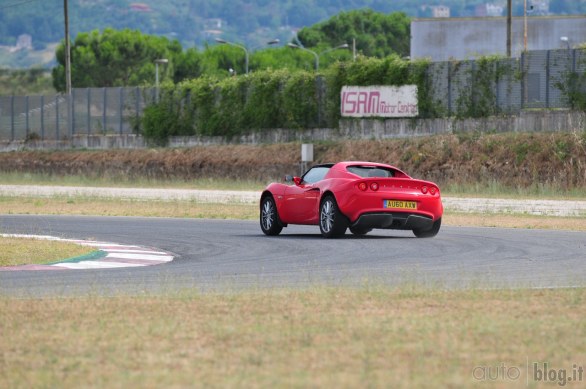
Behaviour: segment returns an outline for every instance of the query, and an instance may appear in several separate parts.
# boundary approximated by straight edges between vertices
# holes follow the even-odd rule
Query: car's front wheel
[[[269,195],[263,198],[261,202],[260,217],[260,225],[262,230],[264,234],[271,236],[279,235],[283,228],[283,226],[279,218],[277,209],[273,197]]]
[[[322,201],[320,205],[320,230],[323,236],[327,238],[333,238],[341,236],[345,234],[348,224],[348,223],[344,215],[339,210],[335,198],[328,194]]]
[[[417,238],[430,238],[436,236],[440,229],[441,225],[441,218],[440,218],[434,222],[431,228],[426,230],[418,229],[414,229],[413,232]]]

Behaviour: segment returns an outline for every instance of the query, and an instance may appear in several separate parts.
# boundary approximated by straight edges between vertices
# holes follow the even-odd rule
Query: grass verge
[[[89,254],[95,251],[95,249],[78,245],[74,243],[57,241],[51,241],[39,239],[4,237],[0,236],[0,266],[14,266],[26,264],[33,264],[48,263]]]
[[[0,181],[5,185],[30,185],[53,186],[73,186],[134,188],[163,188],[186,189],[215,190],[224,190],[261,191],[268,183],[251,180],[234,180],[219,178],[204,178],[185,180],[176,179],[172,180],[167,180],[144,178],[112,177],[92,177],[68,175],[64,176],[32,173],[18,173],[0,172]]]
[[[255,219],[258,215],[258,206],[251,204],[220,204],[200,203],[192,201],[170,201],[113,199],[78,197],[63,197],[42,198],[36,197],[0,197],[0,214],[35,214],[68,215],[122,216],[161,217],[195,218],[234,219]]]
[[[511,199],[531,199],[572,200],[584,200],[586,197],[586,188],[574,188],[567,190],[563,190],[550,185],[537,184],[527,187],[510,187],[503,185],[496,181],[492,181],[487,183],[451,184],[442,186],[442,196],[447,197],[451,196],[456,197],[504,198]]]
[[[0,298],[0,350],[0,387],[105,387],[112,388],[135,387],[382,387],[405,388],[454,387],[527,387],[542,387],[545,383],[536,381],[534,371],[547,363],[550,369],[566,369],[570,378],[574,364],[583,365],[586,358],[586,329],[582,314],[586,308],[586,289],[542,290],[467,290],[461,291],[419,290],[405,286],[397,289],[368,286],[361,288],[315,288],[304,290],[274,290],[202,295],[189,291],[178,295],[104,298],[96,297],[45,299],[18,299]],[[487,378],[488,368],[495,378]],[[577,388],[584,383],[571,382]]]
[[[186,189],[215,190],[262,191],[270,183],[255,180],[214,178],[201,178],[185,180],[175,179],[133,178],[125,176],[107,177],[92,177],[69,175],[55,175],[32,173],[20,173],[0,172],[0,182],[7,185],[71,186],[137,188],[163,188]],[[581,200],[586,198],[586,188],[573,188],[566,191],[554,186],[545,184],[537,184],[527,187],[512,187],[504,185],[496,181],[492,181],[484,183],[471,183],[467,184],[455,183],[442,186],[442,196],[469,197],[507,198],[516,199],[570,199]]]

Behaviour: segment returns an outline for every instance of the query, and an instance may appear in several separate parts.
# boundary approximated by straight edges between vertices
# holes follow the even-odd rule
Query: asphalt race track
[[[278,237],[265,237],[255,221],[115,217],[25,216],[1,215],[0,232],[50,235],[66,238],[94,239],[132,245],[136,244],[160,249],[176,254],[173,262],[149,267],[96,270],[34,271],[0,272],[0,295],[23,296],[62,296],[82,294],[108,295],[119,294],[154,294],[168,291],[179,292],[183,290],[214,291],[233,291],[274,287],[303,287],[319,285],[416,285],[453,288],[470,286],[483,287],[551,287],[586,286],[586,232],[510,229],[444,227],[434,239],[417,239],[409,232],[376,230],[363,237],[355,237],[348,233],[344,238],[335,240],[322,239],[317,226],[290,226]]]

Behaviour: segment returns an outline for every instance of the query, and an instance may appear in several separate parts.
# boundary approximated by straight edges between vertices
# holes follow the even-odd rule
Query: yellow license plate
[[[384,208],[405,209],[412,210],[416,210],[417,208],[417,203],[415,202],[410,201],[388,200],[384,200]]]

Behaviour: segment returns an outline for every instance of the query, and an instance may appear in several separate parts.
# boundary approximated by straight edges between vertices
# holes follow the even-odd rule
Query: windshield
[[[323,179],[330,169],[330,167],[322,166],[317,166],[319,167],[314,167],[307,171],[303,177],[302,178],[302,182],[306,184],[312,184],[319,181]]]

